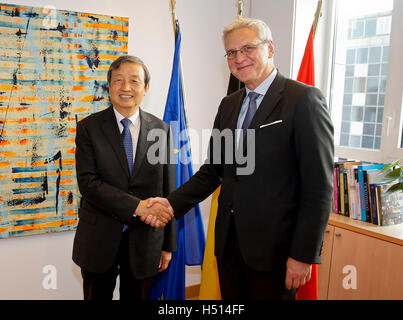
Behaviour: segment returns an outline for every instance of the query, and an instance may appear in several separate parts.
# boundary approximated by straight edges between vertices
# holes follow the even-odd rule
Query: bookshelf
[[[403,246],[403,223],[401,224],[389,226],[379,226],[369,223],[343,216],[332,213],[329,220],[329,224],[334,225],[332,226],[340,227],[356,232],[390,242]]]
[[[337,300],[383,299],[403,299],[403,272],[401,267],[403,263],[403,224],[382,227],[369,223],[356,220],[332,213],[325,234],[322,255],[322,263],[318,268],[318,283],[319,299]],[[352,273],[343,272],[346,267],[355,269],[356,288],[345,288],[345,282]]]
[[[382,170],[385,164],[371,164],[367,163],[350,161],[339,161],[334,163],[334,173],[333,180],[334,186],[333,193],[333,212],[358,220],[366,222],[371,222],[375,225],[384,226],[395,225],[403,222],[403,192],[400,191],[390,194],[386,192],[395,182],[385,182],[385,174]]]

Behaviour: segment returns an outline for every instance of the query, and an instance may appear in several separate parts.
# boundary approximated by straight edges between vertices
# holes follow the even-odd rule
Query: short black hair
[[[144,77],[145,87],[148,87],[147,86],[150,81],[150,75],[149,71],[147,67],[141,59],[135,56],[129,55],[123,55],[116,59],[110,66],[107,74],[107,78],[108,84],[110,83],[112,74],[112,71],[119,68],[123,63],[132,63],[136,64],[141,65],[144,71]]]

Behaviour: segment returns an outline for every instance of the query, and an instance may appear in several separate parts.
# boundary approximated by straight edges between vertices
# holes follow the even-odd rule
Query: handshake
[[[153,227],[163,227],[172,219],[173,215],[173,209],[170,204],[168,200],[164,198],[154,197],[156,198],[149,198],[145,200],[141,200],[138,206],[135,211],[136,216],[140,217],[140,220]]]

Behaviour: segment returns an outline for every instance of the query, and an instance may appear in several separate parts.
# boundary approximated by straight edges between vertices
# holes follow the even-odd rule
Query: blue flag
[[[150,299],[177,300],[185,300],[185,265],[202,265],[205,246],[205,237],[203,224],[200,207],[198,204],[192,209],[182,218],[177,221],[177,235],[178,247],[177,251],[172,253],[172,259],[167,270],[163,271],[153,278],[153,282],[150,293]],[[168,95],[163,120],[171,126],[174,149],[174,154],[176,169],[176,187],[179,187],[190,179],[193,175],[189,140],[184,109],[180,65],[180,53],[181,35],[178,23],[173,67]]]

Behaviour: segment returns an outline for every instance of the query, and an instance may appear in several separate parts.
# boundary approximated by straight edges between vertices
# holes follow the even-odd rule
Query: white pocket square
[[[280,123],[284,120],[278,120],[267,124],[261,125],[260,128],[262,128],[276,124]]]

